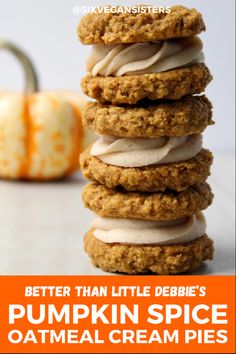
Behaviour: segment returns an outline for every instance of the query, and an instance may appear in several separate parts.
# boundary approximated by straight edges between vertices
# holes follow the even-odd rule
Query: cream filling
[[[101,241],[105,243],[139,244],[147,244],[166,245],[189,242],[198,238],[205,234],[206,230],[206,223],[204,215],[200,212],[187,218],[167,222],[161,221],[138,220],[132,219],[112,218],[98,217],[91,223],[91,227],[94,228],[94,236]]]
[[[196,155],[201,150],[202,144],[202,134],[188,136],[178,137],[142,138],[122,138],[118,139],[108,136],[104,136],[97,140],[92,147],[90,152],[92,156],[95,156],[107,164],[122,167],[141,167],[166,163],[170,163],[188,160]]]
[[[94,76],[100,75],[103,76],[108,76],[110,75],[119,76],[131,74],[140,74],[161,72],[191,64],[204,61],[204,56],[202,51],[203,45],[201,40],[197,37],[191,37],[191,38],[163,41],[151,42],[147,42],[131,44],[103,45],[94,45],[90,56],[87,62],[87,70]]]

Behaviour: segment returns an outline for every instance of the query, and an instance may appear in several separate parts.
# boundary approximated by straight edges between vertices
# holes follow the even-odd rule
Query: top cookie
[[[205,30],[205,25],[203,21],[202,16],[196,9],[191,9],[181,6],[173,6],[170,13],[157,13],[151,12],[146,9],[146,12],[138,13],[92,13],[88,14],[82,18],[78,27],[78,34],[80,41],[84,44],[107,44],[130,43],[171,39],[174,38],[188,37],[196,35]]]

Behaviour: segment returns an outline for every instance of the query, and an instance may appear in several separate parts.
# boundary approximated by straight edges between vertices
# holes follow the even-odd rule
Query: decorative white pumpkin
[[[4,49],[8,50],[18,58],[24,68],[26,83],[25,91],[22,93],[0,92],[0,178],[16,179],[45,180],[61,178],[70,174],[79,169],[79,154],[84,149],[85,133],[82,126],[81,111],[83,108],[84,102],[80,95],[72,92],[39,92],[36,73],[31,61],[21,50],[11,43],[4,41],[0,41],[0,49]]]

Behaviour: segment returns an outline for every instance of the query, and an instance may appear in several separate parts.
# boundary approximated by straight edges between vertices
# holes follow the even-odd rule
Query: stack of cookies
[[[87,104],[83,118],[84,125],[101,136],[81,157],[81,167],[85,177],[92,181],[84,188],[83,195],[84,204],[97,214],[85,238],[85,249],[95,265],[106,271],[133,274],[152,272],[158,274],[173,274],[192,271],[199,267],[203,261],[213,258],[213,243],[206,233],[206,222],[201,210],[205,209],[212,203],[213,195],[206,180],[210,173],[212,153],[202,147],[202,133],[207,126],[213,124],[211,103],[202,93],[212,78],[204,60],[202,41],[197,36],[205,27],[201,14],[194,9],[190,9],[180,6],[174,6],[169,13],[154,13],[148,10],[139,14],[121,13],[103,13],[89,14],[82,18],[78,30],[80,41],[84,44],[93,44],[93,49],[87,63],[88,74],[82,81],[82,88],[85,94],[97,100]]]

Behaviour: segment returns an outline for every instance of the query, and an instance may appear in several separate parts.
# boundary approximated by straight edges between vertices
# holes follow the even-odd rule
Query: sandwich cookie
[[[98,45],[93,46],[92,52],[87,62],[87,67],[88,75],[81,81],[81,86],[85,94],[101,102],[110,102],[113,104],[135,104],[141,100],[146,99],[152,100],[163,99],[179,99],[186,95],[202,93],[212,78],[208,68],[204,63],[204,58],[202,41],[197,37],[190,37],[178,39],[130,44]]]
[[[106,271],[115,272],[122,272],[130,274],[134,274],[151,272],[159,274],[175,274],[195,270],[204,261],[208,259],[212,259],[213,251],[213,243],[206,234],[206,224],[204,216],[200,211],[194,215],[173,221],[154,221],[127,219],[121,219],[98,217],[91,223],[91,228],[86,235],[84,246],[86,251],[92,259],[93,263]]]
[[[80,157],[80,163],[82,172],[84,177],[93,181],[96,181],[110,188],[122,187],[128,191],[152,192],[159,191],[172,190],[181,191],[191,186],[205,181],[210,174],[210,169],[213,159],[213,157],[210,151],[202,148],[199,140],[199,136],[192,136],[181,138],[182,146],[171,149],[177,138],[170,139],[166,138],[166,153],[163,152],[164,147],[145,149],[143,145],[141,150],[116,152],[104,153],[105,148],[102,153],[97,151],[99,140],[92,148],[92,154],[90,149],[85,150]],[[150,141],[153,144],[161,138],[157,138]],[[178,154],[178,150],[182,149],[182,153]],[[146,140],[145,138],[139,138],[139,139]],[[169,149],[167,146],[169,141]],[[137,141],[138,139],[131,139]]]

